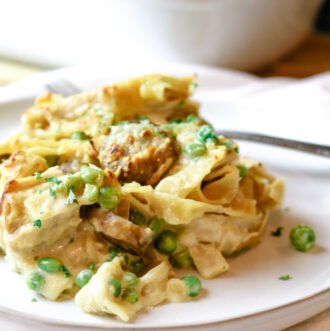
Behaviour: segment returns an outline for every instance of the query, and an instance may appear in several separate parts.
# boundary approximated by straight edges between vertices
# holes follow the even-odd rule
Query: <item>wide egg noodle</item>
[[[180,198],[167,193],[156,192],[151,186],[142,186],[136,183],[125,184],[122,189],[125,196],[130,202],[133,207],[143,213],[150,217],[157,215],[157,217],[163,218],[168,224],[175,225],[187,224],[191,222],[191,220],[207,212],[218,211],[220,206],[217,206],[189,199]]]
[[[4,161],[0,166],[0,247],[12,269],[20,273],[27,280],[31,272],[40,272],[45,279],[38,292],[48,299],[55,300],[66,292],[73,296],[78,289],[75,283],[76,276],[93,261],[95,274],[87,285],[78,291],[76,302],[84,311],[99,314],[113,314],[125,321],[131,320],[138,311],[151,308],[163,302],[181,302],[189,299],[184,281],[175,277],[175,273],[170,263],[173,256],[164,255],[157,251],[156,245],[150,245],[142,256],[146,263],[147,272],[140,277],[136,289],[140,300],[135,304],[127,303],[122,296],[115,299],[108,283],[112,276],[122,280],[126,260],[122,257],[109,261],[109,238],[99,232],[87,216],[91,208],[84,208],[100,200],[88,201],[84,194],[87,185],[83,182],[68,202],[69,188],[56,190],[56,199],[50,190],[57,188],[56,181],[64,182],[72,175],[81,175],[81,166],[91,164],[100,166],[99,158],[104,152],[104,145],[113,128],[125,129],[119,127],[121,121],[134,121],[140,125],[147,122],[146,115],[154,124],[165,124],[160,127],[173,142],[176,159],[168,170],[161,174],[161,180],[151,186],[133,182],[119,184],[115,170],[101,169],[106,181],[99,185],[117,187],[121,201],[117,208],[110,211],[123,223],[128,222],[132,210],[141,212],[146,218],[143,228],[151,233],[152,229],[146,229],[152,216],[159,218],[163,230],[173,231],[177,239],[177,249],[174,253],[189,252],[198,272],[205,278],[212,278],[228,270],[228,264],[224,257],[257,243],[261,236],[269,209],[277,208],[281,202],[284,191],[283,179],[270,176],[263,166],[252,160],[239,157],[236,144],[224,137],[204,141],[197,133],[203,124],[201,120],[189,114],[198,115],[198,104],[188,99],[198,85],[195,76],[176,78],[157,74],[137,78],[129,81],[92,90],[67,98],[49,93],[38,98],[33,106],[23,114],[20,127],[0,145],[0,157]],[[63,263],[61,271],[53,274],[40,269],[38,263],[40,257],[55,257]],[[185,152],[186,145],[201,142],[206,149],[203,155],[193,157]],[[100,208],[99,225],[106,221],[111,229],[111,219],[105,210]],[[83,139],[74,139],[74,133],[85,133]],[[240,174],[240,167],[246,167],[246,174]],[[163,139],[159,134],[156,145]]]

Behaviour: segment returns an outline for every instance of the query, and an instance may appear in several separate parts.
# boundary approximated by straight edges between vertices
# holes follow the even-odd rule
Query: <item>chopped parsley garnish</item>
[[[137,120],[149,120],[149,116],[146,115],[142,116],[136,115],[135,118]]]
[[[41,228],[42,224],[41,220],[39,219],[33,221],[33,226],[37,226],[37,227]]]
[[[44,211],[40,211],[40,215],[44,214]]]
[[[281,236],[283,230],[283,226],[278,227],[274,232],[273,230],[271,233],[272,235],[277,237]]]
[[[197,118],[195,115],[192,114],[188,115],[186,122],[187,121],[189,123],[198,123],[198,124],[202,123],[201,119]]]
[[[82,131],[77,131],[72,134],[71,139],[76,140],[86,140],[90,139],[90,136],[84,132]]]
[[[49,188],[49,192],[52,199],[56,199],[56,195],[55,191],[51,188]]]
[[[225,140],[223,144],[229,149],[232,148],[232,142],[229,140]]]
[[[281,276],[280,275],[279,280],[290,280],[292,278],[288,273],[287,275]]]
[[[37,179],[42,179],[42,177],[40,173],[39,172],[35,172],[34,175]]]
[[[41,190],[38,191],[39,194],[41,194],[45,191],[41,189]]]
[[[37,302],[37,299],[35,298],[33,298],[32,297],[31,302]]]
[[[181,108],[185,103],[185,102],[186,101],[182,100],[178,103],[177,108]]]
[[[239,148],[237,147],[235,147],[234,150],[236,153],[239,153]]]
[[[69,242],[70,244],[74,242],[74,238],[72,238],[74,237],[70,238]]]
[[[3,159],[2,158],[1,163],[5,163],[9,160],[7,159]]]
[[[261,161],[260,163],[259,161],[258,166],[262,166],[263,165]]]
[[[179,124],[185,122],[181,119],[175,119],[170,123],[173,125]]]
[[[59,158],[57,155],[52,155],[44,157],[46,158],[46,161],[49,167],[53,167],[53,166],[57,165]]]
[[[88,267],[91,271],[92,270],[95,268],[95,263],[90,263],[89,265],[88,263]]]
[[[69,193],[67,199],[65,203],[65,206],[67,206],[74,203],[78,204],[78,202],[74,193],[73,190],[72,186],[70,185]]]
[[[63,265],[61,269],[62,269],[62,271],[66,276],[67,278],[72,276],[72,275],[69,271],[67,267],[64,265]]]
[[[35,256],[34,259],[36,262],[39,258],[39,256]]]
[[[46,176],[45,181],[48,182],[58,185],[62,183],[62,181],[55,177],[47,177]]]
[[[122,181],[119,181],[120,185],[123,186],[126,184]]]
[[[244,178],[245,177],[248,175],[248,168],[244,166],[240,165],[237,165],[237,169],[238,167],[240,177]]]
[[[197,82],[191,82],[190,85],[196,88],[199,86]]]

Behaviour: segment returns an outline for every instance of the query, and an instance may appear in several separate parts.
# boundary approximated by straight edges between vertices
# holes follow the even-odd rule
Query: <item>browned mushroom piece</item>
[[[102,165],[113,170],[116,174],[119,180],[123,182],[130,182],[135,181],[145,185],[152,185],[158,182],[166,171],[169,169],[176,159],[178,154],[178,148],[175,140],[166,129],[148,121],[142,121],[139,123],[130,122],[123,125],[112,126],[111,131],[100,153],[99,158]]]
[[[95,227],[96,231],[102,233],[110,242],[127,250],[138,254],[142,254],[150,244],[152,240],[152,231],[148,228],[139,226],[124,218],[109,211],[99,208],[93,208],[87,217],[90,223]]]

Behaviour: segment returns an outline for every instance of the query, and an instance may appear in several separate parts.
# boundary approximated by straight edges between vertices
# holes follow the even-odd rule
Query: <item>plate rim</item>
[[[279,305],[269,308],[235,317],[219,320],[220,319],[211,320],[207,322],[202,321],[191,324],[182,324],[178,323],[171,325],[165,327],[167,328],[173,328],[194,326],[192,327],[211,325],[216,325],[227,322],[244,319],[250,317],[261,315],[270,312],[283,309],[312,299],[326,294],[330,294],[330,283],[327,288],[315,293],[311,293],[304,296],[289,303]],[[8,313],[35,321],[57,325],[76,327],[93,327],[101,329],[110,328],[117,329],[125,329],[130,328],[141,329],[145,328],[154,329],[164,328],[164,326],[136,324],[132,323],[118,326],[106,326],[95,324],[92,321],[87,324],[81,324],[74,322],[67,323],[58,319],[48,318],[50,317],[43,318],[40,316],[19,311],[12,310],[0,305],[0,312]],[[23,87],[36,80],[40,89],[51,77],[61,75],[70,77],[75,71],[83,69],[86,65],[81,65],[72,66],[34,75],[16,83],[0,88],[0,106],[4,103],[1,99],[1,93]],[[185,70],[192,70],[202,72],[210,72],[218,75],[225,74],[227,75],[231,73],[245,80],[251,78],[252,82],[254,78],[258,80],[259,78],[249,74],[227,69],[218,68],[204,65],[199,65],[187,63],[176,63],[166,62],[167,67],[179,68],[179,67]],[[11,100],[12,104],[21,100],[20,95],[17,95],[17,97]],[[103,66],[102,64],[98,64],[97,67]],[[93,66],[93,64],[89,64],[89,66]]]

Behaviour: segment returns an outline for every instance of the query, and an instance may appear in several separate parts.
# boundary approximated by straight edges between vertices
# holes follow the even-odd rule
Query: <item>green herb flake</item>
[[[39,219],[33,221],[33,226],[37,226],[37,227],[41,228],[42,224],[41,220]]]
[[[71,184],[70,186],[69,193],[67,199],[65,203],[65,206],[67,206],[74,203],[78,204],[78,202],[74,193],[72,189]]]
[[[58,185],[62,183],[62,181],[55,177],[47,177],[46,176],[45,181],[48,182]]]
[[[36,261],[38,261],[39,257],[40,256],[35,256],[34,259]]]
[[[59,158],[57,155],[48,155],[50,156],[46,156],[45,158],[48,165],[50,167],[56,166],[58,162]]]
[[[259,162],[258,165],[259,167],[263,166],[262,162]]]
[[[72,275],[69,271],[67,267],[64,265],[63,265],[61,269],[64,274],[65,274],[67,278],[72,276]]]
[[[232,147],[232,142],[229,140],[225,140],[223,144],[229,149],[233,148]]]
[[[239,153],[239,148],[237,147],[236,146],[233,150],[237,153]]]
[[[92,270],[95,268],[95,263],[89,263],[88,266],[89,269]]]
[[[182,100],[178,103],[177,108],[181,108],[185,103],[185,100]]]
[[[33,298],[32,297],[31,302],[37,302],[37,299],[35,298]]]
[[[69,244],[73,243],[75,238],[72,237],[71,239],[70,237]]]
[[[1,162],[2,164],[7,162],[9,160],[7,159],[2,159]]]
[[[44,211],[40,211],[40,215],[44,214]]]
[[[244,178],[245,177],[248,175],[248,168],[244,166],[240,165],[237,165],[237,169],[238,167],[240,177]]]
[[[292,278],[288,273],[287,275],[281,276],[280,275],[279,280],[283,280],[283,281],[292,279]]]
[[[195,88],[198,88],[199,84],[196,82],[192,82],[189,84]]]
[[[271,233],[272,235],[277,237],[281,236],[283,230],[283,226],[278,227],[274,232],[273,230]]]
[[[40,173],[39,172],[35,172],[34,175],[37,179],[42,179],[42,177]]]
[[[51,188],[49,188],[49,192],[52,199],[56,199],[56,195],[55,191]]]
[[[41,190],[38,191],[39,194],[41,194],[45,191],[41,189]]]

